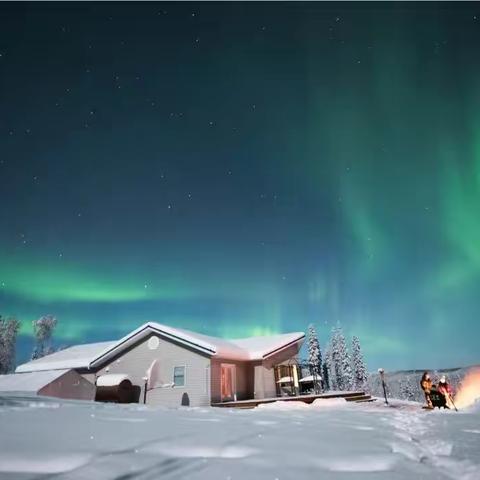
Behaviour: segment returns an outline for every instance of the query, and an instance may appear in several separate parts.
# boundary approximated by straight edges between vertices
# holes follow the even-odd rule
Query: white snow
[[[66,472],[70,471],[83,465],[91,459],[92,455],[80,454],[56,455],[42,453],[42,455],[37,455],[30,453],[27,457],[23,454],[19,453],[18,454],[0,455],[0,473],[21,473],[44,474],[52,474]]]
[[[354,404],[337,399],[320,399],[309,405],[299,402],[277,402],[249,410],[210,408],[150,408],[143,405],[119,405],[31,398],[6,396],[0,398],[0,479],[5,480],[27,480],[55,474],[56,480],[137,478],[141,480],[166,479],[212,480],[307,479],[369,479],[480,480],[480,406],[459,412],[422,410],[420,404],[391,400],[391,406],[385,406],[380,400],[371,404]]]
[[[98,377],[97,376],[96,385],[99,387],[109,387],[119,385],[122,381],[126,380],[130,380],[130,377],[126,374],[106,374]]]
[[[51,371],[46,371],[31,373],[20,373],[5,375],[0,375],[0,392],[29,392],[36,393],[44,387],[64,374],[69,370],[53,370]]]
[[[110,348],[117,342],[100,342],[96,343],[77,345],[61,350],[21,365],[16,368],[16,373],[22,373],[39,371],[64,369],[82,368],[86,368],[93,359],[106,349]]]

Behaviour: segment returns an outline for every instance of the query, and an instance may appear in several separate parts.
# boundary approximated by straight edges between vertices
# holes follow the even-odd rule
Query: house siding
[[[147,371],[153,361],[158,359],[160,370],[160,383],[168,384],[173,382],[173,372],[175,366],[185,366],[185,386],[179,387],[169,387],[157,388],[147,391],[147,405],[161,405],[171,407],[177,407],[183,405],[187,396],[189,406],[203,406],[210,405],[210,358],[164,338],[157,334],[152,334],[117,357],[105,364],[96,372],[95,376],[117,373],[126,374],[130,377],[132,383],[140,388],[139,402],[143,404],[144,396],[144,379]],[[148,341],[152,336],[156,336],[159,340],[158,348],[151,350],[148,345]]]
[[[95,396],[95,385],[85,379],[75,371],[71,370],[43,387],[38,391],[38,395],[54,397],[66,399],[94,400]]]
[[[253,398],[253,377],[254,375],[252,362],[243,362],[218,359],[211,359],[211,399],[212,403],[216,403],[221,402],[221,364],[232,364],[236,366],[236,390],[237,400],[243,400]]]
[[[254,367],[254,398],[258,399],[276,397],[277,393],[275,381],[274,366],[288,363],[296,361],[299,349],[298,343],[280,351],[276,354],[270,356],[261,362],[255,362]]]
[[[262,363],[255,365],[254,370],[254,383],[255,385],[254,398],[258,399],[265,398],[276,397],[276,389],[274,373],[273,366],[269,368],[265,367]]]

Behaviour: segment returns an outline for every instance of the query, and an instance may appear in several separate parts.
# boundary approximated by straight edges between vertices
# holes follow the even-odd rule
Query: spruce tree
[[[330,348],[331,356],[331,382],[335,385],[334,390],[344,390],[343,365],[342,357],[341,340],[341,334],[340,327],[336,327],[332,329],[331,344],[331,350]]]
[[[315,328],[312,323],[308,328],[308,365],[309,363],[310,374],[314,377],[315,383],[314,387],[316,392],[321,388],[321,379],[322,361],[322,357],[319,343],[317,335]]]
[[[325,354],[323,363],[322,364],[322,373],[323,387],[326,391],[330,390],[330,379],[328,361],[328,357],[329,355],[328,350]]]
[[[328,379],[328,384],[329,390],[337,390],[337,386],[335,373],[332,360],[332,343],[331,339],[326,348],[324,367],[324,371],[327,372],[326,376]],[[325,377],[325,372],[324,375]]]
[[[310,368],[312,374],[319,376],[321,372],[322,357],[319,343],[315,328],[312,323],[308,328],[308,361]]]
[[[338,347],[340,360],[341,364],[342,388],[344,390],[352,390],[354,380],[350,356],[347,347],[345,336],[341,327],[337,327],[338,335]]]
[[[367,374],[367,370],[361,350],[360,342],[357,336],[353,336],[352,341],[352,357],[354,380],[354,388],[358,390],[364,390],[365,388],[368,377]]]

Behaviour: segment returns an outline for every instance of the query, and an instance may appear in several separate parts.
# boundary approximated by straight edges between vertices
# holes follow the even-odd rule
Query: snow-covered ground
[[[210,408],[152,409],[140,405],[128,406],[0,397],[0,476],[1,480],[50,478],[75,480],[128,479],[258,479],[422,479],[480,479],[480,406],[459,412],[422,410],[418,404],[393,400],[388,408],[380,401],[368,404],[350,404],[340,400],[318,400],[311,405],[294,402],[269,404],[252,410],[235,410]]]

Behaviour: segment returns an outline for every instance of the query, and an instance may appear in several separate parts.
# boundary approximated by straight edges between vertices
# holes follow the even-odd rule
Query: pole
[[[453,400],[453,398],[450,393],[447,393],[449,398],[451,402],[454,407],[455,411],[458,412],[458,410]]]
[[[144,404],[148,403],[147,402],[147,391],[148,383],[148,379],[144,378]]]
[[[384,370],[383,368],[379,368],[378,371],[380,375],[383,389],[385,401],[386,406],[387,405],[389,405],[387,397],[385,380],[384,377]]]

